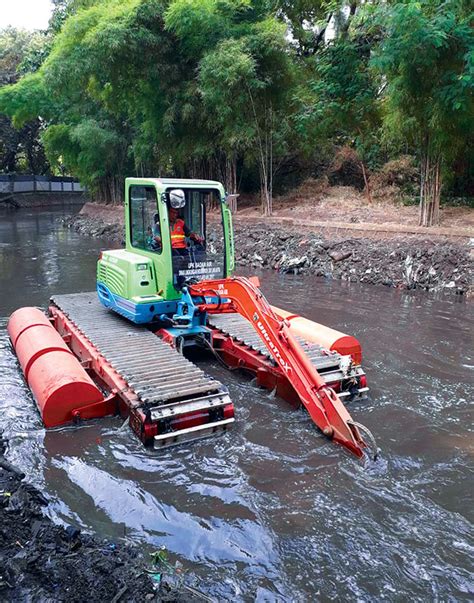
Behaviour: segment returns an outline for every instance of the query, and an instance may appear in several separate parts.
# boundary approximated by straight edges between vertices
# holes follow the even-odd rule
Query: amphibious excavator
[[[295,406],[303,406],[322,433],[359,457],[367,450],[363,426],[353,421],[344,403],[364,395],[368,391],[359,341],[349,336],[271,305],[262,294],[257,277],[234,276],[234,246],[232,218],[223,186],[216,181],[160,178],[126,178],[125,189],[126,248],[102,251],[97,264],[97,286],[94,292],[54,295],[46,314],[35,308],[21,308],[12,314],[7,330],[28,384],[34,396],[45,427],[52,428],[69,423],[117,414],[129,417],[129,425],[144,444],[160,447],[229,430],[234,422],[234,406],[226,387],[189,360],[190,349],[195,360],[201,353],[211,354],[227,367],[252,373],[257,385],[271,390]]]

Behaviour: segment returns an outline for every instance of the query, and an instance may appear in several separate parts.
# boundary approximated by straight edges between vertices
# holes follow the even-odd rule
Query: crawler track
[[[247,347],[260,354],[274,364],[273,360],[267,348],[253,327],[246,318],[236,313],[227,313],[223,314],[211,314],[208,319],[208,324],[233,339],[236,343]],[[339,382],[350,377],[359,376],[364,374],[360,368],[350,370],[349,365],[339,353],[328,351],[316,343],[308,342],[298,337],[297,339],[309,359],[326,383]],[[348,392],[341,391],[338,395],[343,398],[355,395]],[[369,390],[365,387],[358,389],[357,395],[362,395]]]
[[[144,409],[152,422],[163,424],[164,430],[159,429],[155,439],[155,446],[201,437],[204,432],[211,432],[217,427],[228,427],[234,418],[224,418],[216,412],[231,403],[227,390],[220,382],[207,375],[199,368],[146,328],[134,324],[101,306],[94,291],[80,294],[59,295],[51,298],[51,303],[61,311],[77,332],[85,337],[129,387],[128,400],[134,398],[133,407]],[[186,415],[207,415],[202,423],[183,430],[170,427],[170,423]]]

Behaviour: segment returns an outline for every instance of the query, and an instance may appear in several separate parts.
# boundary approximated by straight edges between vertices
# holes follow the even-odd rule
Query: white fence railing
[[[8,176],[0,175],[0,194],[7,194],[37,192],[83,192],[86,188],[79,183],[71,178],[68,178],[26,175],[12,175]]]

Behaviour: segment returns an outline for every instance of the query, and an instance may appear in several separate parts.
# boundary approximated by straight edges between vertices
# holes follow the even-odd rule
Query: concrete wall
[[[84,192],[86,188],[79,183],[71,178],[67,178],[26,175],[0,175],[0,194],[17,193],[50,192]]]

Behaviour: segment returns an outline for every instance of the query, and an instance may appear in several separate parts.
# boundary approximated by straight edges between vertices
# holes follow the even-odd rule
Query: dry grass
[[[341,186],[330,187],[326,179],[316,180],[310,179],[286,195],[274,199],[274,217],[288,217],[317,222],[342,222],[358,224],[368,223],[413,226],[418,226],[418,206],[405,206],[393,200],[391,196],[385,199],[378,198],[370,205],[367,201],[365,194],[351,187]],[[441,209],[441,226],[455,228],[474,228],[474,210],[466,207],[447,207]],[[123,207],[94,204],[86,204],[81,213],[95,216],[106,223],[123,224]],[[258,196],[246,196],[239,204],[238,216],[250,216],[261,215]]]
[[[326,179],[317,180],[309,179],[296,189],[285,195],[275,198],[274,203],[274,216],[279,217],[289,217],[313,221],[386,224],[412,226],[418,226],[418,206],[405,206],[395,199],[399,198],[394,194],[383,195],[379,193],[373,203],[369,204],[365,194],[347,186],[329,186]],[[474,210],[466,207],[448,207],[441,209],[441,226],[450,227],[474,228]],[[260,213],[260,207],[256,199],[247,198],[243,206],[239,203],[239,215],[255,215]]]

